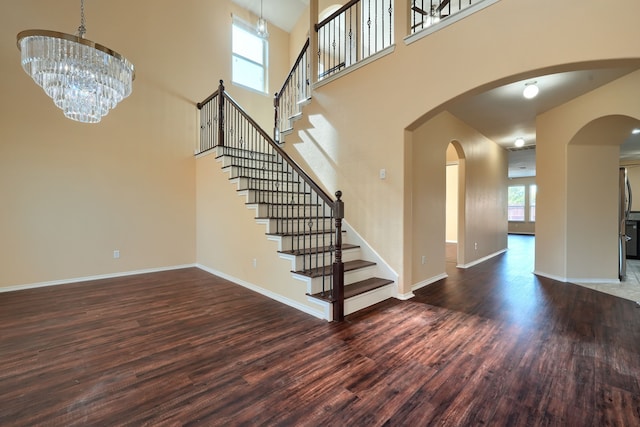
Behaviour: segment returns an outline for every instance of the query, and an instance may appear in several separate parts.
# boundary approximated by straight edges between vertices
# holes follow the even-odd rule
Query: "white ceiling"
[[[270,23],[288,32],[290,32],[306,8],[309,4],[309,0],[262,0],[231,0],[237,5],[252,12],[257,16],[261,16],[261,6],[262,8],[262,16]]]
[[[637,68],[606,68],[574,71],[535,77],[498,87],[471,97],[467,97],[449,106],[447,110],[484,135],[507,149],[514,150],[509,156],[509,177],[535,176],[535,149],[531,149],[536,143],[536,133],[535,120],[536,116],[579,96],[597,88],[635,70]],[[626,157],[632,152],[636,155],[640,150],[640,135],[631,136],[621,148],[621,157]],[[535,81],[540,89],[538,96],[530,100],[523,98],[522,92],[526,84]],[[515,149],[514,142],[517,137],[522,137],[525,141],[525,147],[519,150]]]
[[[490,139],[509,150],[509,177],[535,176],[535,146],[536,142],[535,117],[540,114],[635,70],[635,68],[615,68],[584,70],[540,76],[501,86],[473,96],[463,98],[447,107],[449,111]],[[293,27],[309,4],[309,0],[262,0],[262,15],[271,23],[289,32]],[[631,136],[621,147],[621,159],[640,158],[640,134]],[[231,0],[235,3],[259,16],[261,8],[261,0]],[[540,89],[539,95],[532,100],[525,100],[522,95],[525,83],[536,81]],[[513,144],[517,137],[525,138],[525,148],[515,151]]]

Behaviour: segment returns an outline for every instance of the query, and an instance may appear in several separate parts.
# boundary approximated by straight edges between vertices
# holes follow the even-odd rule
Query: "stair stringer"
[[[342,222],[343,228],[349,237],[349,243],[360,246],[361,250],[361,254],[363,258],[375,262],[381,275],[377,277],[384,277],[394,281],[395,284],[397,284],[399,279],[399,275],[377,252],[349,223],[345,218]],[[392,296],[398,298],[397,285],[396,286],[396,290]]]
[[[345,300],[345,316],[390,298],[407,299],[398,293],[398,274],[350,224],[343,218],[342,225],[347,239],[343,239],[343,243],[349,243],[360,246],[360,258],[376,262],[375,271],[376,277],[388,278],[394,282],[387,285]],[[281,144],[287,143],[287,139],[294,139],[291,143],[304,143],[304,139],[298,134],[313,126],[304,112],[304,106],[313,103],[313,97],[311,96],[300,105],[300,112],[290,119],[291,128],[281,134]],[[327,302],[308,297],[310,301],[321,305],[327,314],[331,315],[331,305]],[[300,275],[293,274],[296,278],[306,283],[308,289],[314,289],[313,279]],[[347,273],[345,273],[345,288],[350,283],[347,279]],[[295,139],[291,135],[296,135]]]
[[[398,275],[389,266],[347,222],[343,219],[343,243],[356,245],[360,247],[343,251],[343,262],[358,259],[365,259],[372,261],[374,265],[352,271],[345,271],[345,287],[352,283],[372,277],[385,277],[394,282],[386,285],[345,299],[344,314],[348,315],[392,297],[397,297],[397,289]],[[311,296],[311,295],[322,291],[322,277],[311,278],[307,276],[296,273],[298,265],[298,256],[283,253],[279,253],[280,258],[291,261],[291,273],[293,278],[304,283],[308,302],[318,306],[323,318],[329,321],[333,321],[333,312],[331,303]],[[250,191],[241,188],[241,178],[233,176],[233,167],[227,167],[221,170],[230,176],[230,182],[236,184],[237,194],[244,197],[246,208],[255,210],[256,217],[260,215],[260,205],[252,201]],[[279,252],[283,250],[282,237],[269,234],[269,221],[257,217],[256,223],[264,225],[267,239],[277,242]],[[215,148],[216,161],[223,166],[229,166],[223,149]],[[257,287],[242,285],[252,289]],[[264,294],[274,299],[272,295]]]
[[[250,224],[244,238],[259,240],[250,248],[238,250],[246,244],[236,238],[236,244],[226,245],[226,239],[233,239],[235,235],[234,231],[215,233],[225,221],[242,220],[244,224],[252,219],[251,213],[237,196],[238,192],[230,183],[228,175],[218,167],[219,163],[215,156],[216,150],[210,150],[197,156],[196,175],[201,189],[196,189],[203,201],[196,206],[196,224],[203,223],[196,247],[196,266],[202,270],[223,278],[314,317],[325,320],[330,319],[318,305],[310,303],[304,291],[289,272],[288,264],[278,256],[275,245],[264,237],[264,228],[259,224]],[[219,209],[222,199],[231,205],[229,209]],[[257,266],[250,263],[252,257],[257,257]],[[223,213],[218,217],[216,211],[232,212],[230,215]],[[226,252],[228,256],[220,255],[219,252]],[[238,261],[242,256],[247,259]],[[225,227],[231,230],[235,227]],[[232,202],[235,194],[236,201]]]

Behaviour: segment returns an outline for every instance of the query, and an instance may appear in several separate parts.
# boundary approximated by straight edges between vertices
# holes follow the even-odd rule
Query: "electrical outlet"
[[[113,253],[113,258],[115,259],[119,259],[120,257],[120,251],[118,250],[114,250]]]
[[[382,180],[386,179],[386,169],[380,169],[379,174],[379,178]]]
[[[474,249],[477,250],[478,248],[478,244],[476,241],[474,244]]]
[[[423,266],[426,262],[426,256],[423,255],[421,258],[421,262]]]
[[[257,266],[257,260],[255,257],[252,261],[252,264],[255,269]]]

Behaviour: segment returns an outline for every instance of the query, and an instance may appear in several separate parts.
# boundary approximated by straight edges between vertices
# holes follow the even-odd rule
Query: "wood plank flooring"
[[[509,252],[465,271],[449,264],[449,277],[416,292],[416,297],[408,301],[389,300],[350,316],[342,324],[329,324],[202,271],[188,269],[0,294],[0,426],[175,426],[180,425],[243,426],[477,426],[640,426],[640,308],[633,302],[572,285],[532,276],[532,237],[511,236]]]

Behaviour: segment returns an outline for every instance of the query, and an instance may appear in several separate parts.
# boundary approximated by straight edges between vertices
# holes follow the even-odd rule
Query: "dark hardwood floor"
[[[510,251],[475,267],[460,271],[450,262],[448,278],[417,291],[410,301],[389,300],[350,316],[341,324],[328,324],[195,268],[0,294],[0,426],[226,425],[365,426],[479,426],[640,426],[640,309],[635,303],[577,286],[532,276],[532,237],[510,236]]]

